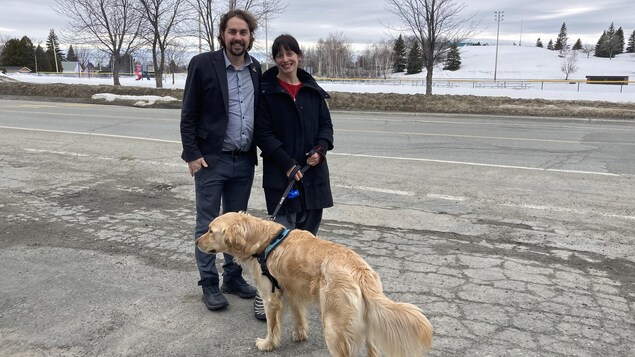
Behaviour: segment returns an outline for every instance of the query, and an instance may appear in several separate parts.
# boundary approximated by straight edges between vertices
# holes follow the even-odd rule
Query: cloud
[[[537,20],[561,19],[565,19],[573,17],[587,13],[602,10],[597,7],[589,6],[583,6],[579,7],[575,7],[563,9],[560,9],[549,14],[532,17]]]

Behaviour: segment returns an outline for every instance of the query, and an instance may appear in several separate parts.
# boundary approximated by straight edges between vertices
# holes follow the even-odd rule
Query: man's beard
[[[247,48],[246,44],[242,41],[233,41],[235,42],[229,44],[229,46],[226,46],[227,49],[229,53],[236,57],[243,56],[247,50]],[[236,53],[232,45],[234,44],[239,44],[242,46],[238,53],[237,51]]]

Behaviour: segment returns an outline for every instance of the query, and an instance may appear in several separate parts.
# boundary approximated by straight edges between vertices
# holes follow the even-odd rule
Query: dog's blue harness
[[[287,237],[290,230],[284,227],[277,236],[267,247],[262,253],[253,255],[255,257],[256,257],[261,266],[262,274],[268,278],[272,284],[272,294],[276,288],[280,289],[279,285],[277,281],[270,273],[267,267],[266,262],[268,255]]]

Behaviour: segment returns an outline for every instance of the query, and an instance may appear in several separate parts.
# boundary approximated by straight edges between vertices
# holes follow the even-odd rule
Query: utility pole
[[[199,12],[198,19],[198,48],[199,54],[202,53],[202,40],[201,21],[201,15]]]
[[[268,44],[268,15],[269,11],[268,9],[267,2],[266,0],[264,1],[265,13],[265,70],[270,68],[268,63],[269,59],[268,49],[269,51]]]
[[[496,11],[494,12],[495,16],[495,21],[497,21],[497,26],[496,47],[495,61],[494,76],[494,81],[496,81],[497,77],[497,66],[498,56],[499,36],[500,22],[503,21],[504,11]]]
[[[37,47],[35,47],[34,54],[35,66],[35,70],[36,74],[40,75],[39,74],[38,71],[37,54]],[[39,48],[39,44],[38,42],[38,46]]]

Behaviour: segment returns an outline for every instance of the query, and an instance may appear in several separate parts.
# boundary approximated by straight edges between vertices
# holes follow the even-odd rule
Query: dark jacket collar
[[[277,67],[273,67],[263,73],[261,80],[261,84],[263,93],[271,92],[272,91],[277,92],[283,90],[281,85],[279,83],[277,77],[279,71]],[[298,68],[297,71],[298,78],[301,82],[303,87],[310,88],[316,91],[325,99],[330,98],[329,94],[323,89],[319,86],[312,75],[302,69]]]

